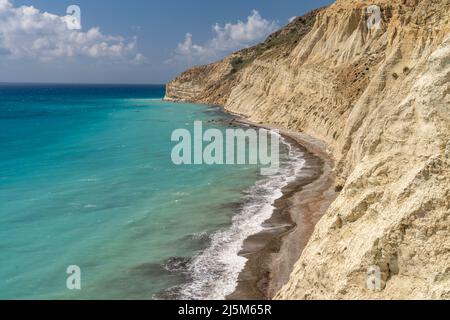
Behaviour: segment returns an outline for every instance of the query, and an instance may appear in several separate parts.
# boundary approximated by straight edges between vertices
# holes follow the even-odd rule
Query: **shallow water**
[[[63,86],[1,85],[0,90],[0,264],[0,299],[86,299],[221,298],[232,290],[243,261],[237,254],[241,242],[250,233],[260,230],[260,223],[270,216],[272,202],[281,195],[280,190],[301,167],[301,154],[283,145],[283,169],[277,177],[260,177],[258,166],[175,166],[170,157],[173,144],[170,140],[173,129],[192,127],[194,121],[218,121],[209,125],[225,130],[229,117],[217,108],[200,105],[161,102],[164,91],[163,86]],[[82,290],[72,292],[66,288],[66,270],[69,265],[78,265],[82,270]],[[293,156],[292,161],[286,160],[289,153]]]

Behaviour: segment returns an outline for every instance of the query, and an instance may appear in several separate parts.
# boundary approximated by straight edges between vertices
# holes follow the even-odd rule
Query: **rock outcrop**
[[[320,9],[294,21],[259,45],[233,54],[219,62],[189,70],[167,85],[167,99],[224,105],[227,110],[244,115],[254,122],[269,123],[300,131],[321,139],[327,142],[337,161],[336,172],[340,194],[320,222],[292,273],[290,280],[277,295],[277,299],[395,299],[420,298],[431,299],[450,298],[450,0],[378,0],[374,2],[363,0],[339,0],[328,8]],[[373,266],[380,269],[381,275],[381,290],[369,290],[367,286],[367,271]],[[380,6],[381,20],[379,25],[369,29],[367,8],[374,4]]]

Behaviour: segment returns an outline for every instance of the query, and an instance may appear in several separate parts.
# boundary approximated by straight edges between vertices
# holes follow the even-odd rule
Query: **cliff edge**
[[[450,0],[339,0],[332,5],[298,18],[257,46],[237,52],[216,63],[190,69],[167,85],[167,99],[222,105],[228,110],[244,115],[254,122],[268,123],[303,132],[327,142],[336,159],[337,190],[341,193],[317,225],[313,235],[294,268],[289,281],[277,295],[277,299],[450,299]],[[367,288],[368,270],[374,267],[381,271],[381,286],[378,291]],[[367,8],[375,4],[380,8],[381,23],[369,29]]]

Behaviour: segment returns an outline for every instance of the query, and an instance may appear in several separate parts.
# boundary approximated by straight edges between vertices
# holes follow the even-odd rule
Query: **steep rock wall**
[[[327,141],[337,160],[336,172],[342,192],[319,223],[309,243],[295,267],[290,280],[276,297],[281,299],[358,298],[450,298],[450,22],[450,0],[401,0],[387,1],[341,0],[325,9],[316,11],[295,21],[260,45],[234,54],[215,64],[189,70],[167,86],[167,98],[224,105],[228,110],[245,115],[255,122],[270,123],[301,131]],[[367,270],[371,265],[381,268],[382,291],[371,291],[366,288]],[[367,25],[367,8],[374,3],[381,8],[382,22],[379,29],[369,29]]]

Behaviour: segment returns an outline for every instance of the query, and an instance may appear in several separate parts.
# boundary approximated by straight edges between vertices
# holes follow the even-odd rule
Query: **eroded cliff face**
[[[276,297],[280,299],[425,298],[450,298],[450,0],[341,0],[330,6],[298,19],[260,45],[234,54],[215,64],[189,70],[167,86],[167,98],[224,105],[228,110],[245,115],[252,121],[275,124],[307,133],[327,142],[337,161],[336,172],[342,192],[318,224],[314,233],[292,273],[290,280]],[[367,269],[376,265],[381,269],[382,287],[378,292],[367,289]],[[380,7],[382,21],[379,29],[367,27],[367,8],[375,4]]]

